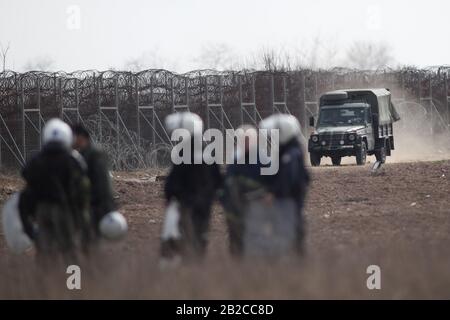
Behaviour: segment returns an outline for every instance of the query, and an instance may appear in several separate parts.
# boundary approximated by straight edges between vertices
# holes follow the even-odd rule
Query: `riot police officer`
[[[20,195],[19,204],[19,209],[24,231],[33,241],[40,256],[51,256],[60,255],[65,259],[73,259],[81,247],[86,253],[90,230],[89,211],[89,201],[90,187],[86,172],[86,165],[79,153],[71,149],[73,137],[71,129],[67,124],[59,119],[52,119],[44,126],[42,138],[43,146],[41,151],[26,164],[22,172],[26,185]]]
[[[164,189],[167,205],[166,215],[163,227],[161,243],[161,250],[162,262],[175,261],[184,258],[202,258],[206,251],[208,230],[209,226],[211,207],[217,191],[221,184],[221,174],[217,163],[206,164],[203,158],[203,147],[202,143],[203,123],[199,116],[190,112],[183,112],[169,115],[164,122],[170,135],[178,128],[188,135],[179,145],[183,147],[180,152],[184,159],[181,163],[174,163],[166,179]]]

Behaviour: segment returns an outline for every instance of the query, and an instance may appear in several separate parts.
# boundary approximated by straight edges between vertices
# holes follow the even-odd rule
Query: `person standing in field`
[[[110,213],[114,212],[116,206],[114,201],[112,183],[109,168],[109,162],[107,154],[102,150],[93,144],[89,133],[83,125],[77,124],[72,127],[74,135],[74,140],[73,147],[80,152],[86,163],[87,167],[87,173],[91,186],[91,200],[90,207],[93,230],[93,238],[98,239],[101,234],[100,229],[100,225],[103,218]]]
[[[264,176],[261,175],[261,164],[259,160],[258,147],[258,136],[256,128],[251,125],[244,125],[236,129],[238,143],[236,145],[234,163],[227,166],[226,171],[221,202],[224,207],[229,239],[229,250],[233,257],[240,258],[244,250],[244,244],[243,239],[245,232],[245,214],[248,209],[249,201],[265,192]]]
[[[279,169],[277,173],[271,176],[267,176],[266,185],[269,192],[269,201],[275,204],[280,209],[293,207],[295,212],[293,219],[293,227],[294,251],[300,255],[304,253],[305,222],[303,213],[304,201],[310,181],[310,175],[304,164],[304,154],[300,140],[302,136],[301,128],[299,122],[294,116],[285,114],[275,114],[261,121],[259,127],[262,129],[272,130],[273,129],[278,130],[279,134],[278,149],[279,147]],[[289,211],[289,208],[284,211]]]
[[[173,164],[165,181],[164,192],[167,203],[166,214],[161,237],[161,263],[163,264],[179,262],[182,258],[194,260],[200,259],[205,255],[211,211],[211,207],[217,191],[221,185],[222,181],[220,170],[217,164],[206,164],[202,158],[203,148],[202,142],[203,122],[199,116],[190,112],[170,114],[164,122],[170,135],[179,129],[188,135],[182,142],[186,148],[180,152],[192,151],[190,155],[184,155],[187,161],[177,164]],[[197,139],[197,147],[195,139]]]
[[[89,180],[86,173],[86,164],[78,152],[72,150],[71,146],[73,137],[71,129],[66,123],[59,119],[50,119],[43,129],[42,141],[43,145],[42,150],[25,165],[22,172],[26,185],[20,195],[19,202],[19,209],[24,231],[34,243],[39,257],[51,258],[60,257],[66,261],[74,261],[80,248],[85,254],[88,250],[87,244],[89,239],[90,221],[89,217],[90,187]]]

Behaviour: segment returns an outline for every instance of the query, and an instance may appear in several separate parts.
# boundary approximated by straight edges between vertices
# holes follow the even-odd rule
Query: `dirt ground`
[[[5,246],[4,239],[0,236],[0,298],[138,298],[239,299],[370,298],[450,298],[450,160],[429,162],[387,163],[379,175],[370,175],[370,165],[310,168],[313,180],[308,196],[305,212],[307,223],[307,254],[303,260],[288,260],[276,263],[252,260],[239,263],[230,258],[227,249],[227,235],[221,206],[215,205],[210,234],[210,243],[207,259],[200,265],[184,266],[174,270],[159,270],[158,265],[159,234],[163,218],[164,202],[162,195],[163,182],[154,179],[159,172],[114,173],[114,184],[121,210],[129,221],[129,235],[121,242],[103,243],[91,263],[82,264],[82,290],[70,292],[66,287],[65,267],[60,266],[51,271],[37,268],[33,251],[21,256],[10,255]],[[21,186],[20,177],[2,174],[0,178],[0,203]],[[378,265],[381,269],[381,290],[369,290],[366,285],[368,265]]]

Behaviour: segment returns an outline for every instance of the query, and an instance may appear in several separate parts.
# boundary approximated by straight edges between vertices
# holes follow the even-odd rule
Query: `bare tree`
[[[308,42],[307,50],[302,54],[304,54],[303,58],[304,66],[311,69],[323,68],[327,69],[336,65],[339,54],[339,51],[335,39],[331,37],[324,37],[318,34]]]
[[[156,48],[152,51],[144,51],[141,55],[127,60],[124,64],[124,69],[129,71],[136,72],[149,69],[157,69],[161,68],[164,69],[173,70],[177,69],[177,63],[168,59]]]
[[[296,53],[291,50],[286,50],[286,48],[276,49],[267,47],[263,48],[257,57],[257,60],[255,64],[256,69],[262,68],[268,71],[289,71],[297,69],[301,67],[302,63],[301,64],[302,59],[300,55]]]
[[[390,49],[388,45],[384,43],[374,43],[363,41],[357,41],[347,50],[345,59],[344,64],[349,67],[356,68],[362,70],[373,70],[385,67],[393,63],[393,59],[390,53]]]
[[[38,57],[37,57],[32,60],[28,61],[26,65],[25,64],[25,69],[29,71],[49,71],[53,68],[54,64],[54,60],[49,56],[40,56]]]
[[[0,57],[2,60],[2,67],[3,73],[6,69],[6,61],[8,52],[10,48],[10,43],[9,41],[6,47],[4,47],[0,42]]]
[[[208,43],[203,45],[200,53],[198,57],[193,59],[196,64],[198,68],[210,69],[223,70],[232,69],[236,67],[237,57],[232,48],[228,45],[224,43]]]
[[[281,71],[298,70],[304,68],[314,69],[321,68],[329,68],[336,65],[339,53],[336,45],[333,39],[323,39],[319,34],[313,38],[309,39],[305,39],[293,46],[273,48],[264,48],[258,57],[256,65],[257,69],[262,68],[273,71]]]
[[[279,52],[277,52],[273,49],[266,48],[262,50],[260,58],[263,65],[263,68],[268,71],[278,71],[285,70],[286,67],[282,60],[282,58]]]

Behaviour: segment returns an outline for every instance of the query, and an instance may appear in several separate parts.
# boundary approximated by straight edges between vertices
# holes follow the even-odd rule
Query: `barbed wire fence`
[[[400,121],[399,126],[411,126],[427,124],[427,130],[423,134],[450,134],[450,101],[448,80],[450,67],[442,66],[424,69],[406,68],[396,70],[388,69],[370,71],[335,68],[330,70],[258,71],[247,70],[222,72],[211,70],[200,70],[179,74],[160,69],[147,70],[136,73],[110,70],[101,72],[93,70],[68,73],[29,72],[19,73],[8,71],[0,73],[0,166],[5,167],[21,166],[41,148],[40,133],[45,122],[52,117],[60,117],[69,123],[80,122],[87,127],[95,141],[109,153],[114,170],[126,170],[163,166],[169,163],[171,141],[163,125],[164,117],[173,112],[188,110],[201,115],[207,128],[229,129],[247,123],[257,124],[260,119],[276,112],[290,113],[299,118],[306,136],[308,132],[308,118],[317,114],[319,95],[326,91],[351,87],[389,87],[399,111],[408,121]]]

